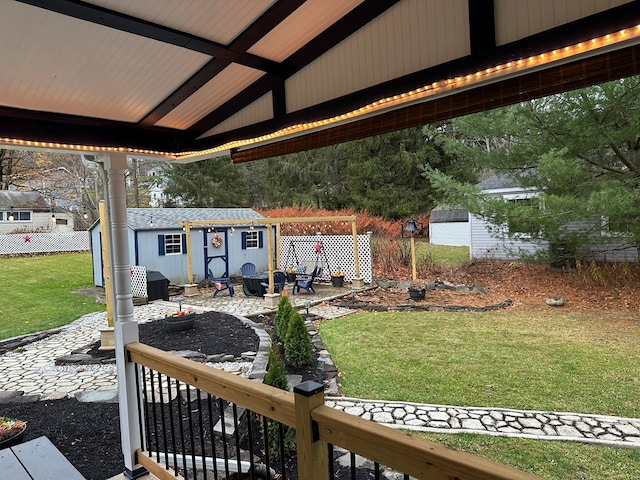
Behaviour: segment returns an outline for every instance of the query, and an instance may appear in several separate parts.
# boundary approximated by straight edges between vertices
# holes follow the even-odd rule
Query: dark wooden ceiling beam
[[[288,68],[286,74],[279,76],[283,80],[293,75],[310,63],[380,15],[398,2],[400,0],[366,0],[359,5],[284,61],[282,65]],[[234,98],[225,103],[193,125],[191,129],[196,133],[203,134],[229,117],[270,91],[271,87],[274,83],[272,78],[265,76],[255,82],[244,91],[242,95]],[[278,109],[286,111],[286,105],[281,105]]]
[[[243,52],[235,51],[224,45],[193,35],[150,22],[118,12],[77,0],[17,0],[23,3],[82,20],[136,35],[141,36],[201,53],[229,62],[237,63],[272,74],[281,74],[281,68],[278,63],[261,57]]]
[[[495,29],[495,17],[494,0],[468,0],[470,43],[471,53],[472,55],[496,48]]]
[[[152,126],[171,111],[201,88],[229,65],[232,61],[214,58],[166,98],[144,117],[139,123],[144,126]],[[273,5],[251,25],[237,37],[232,42],[229,46],[230,50],[243,52],[248,49],[279,24],[304,3],[305,0],[281,0]]]

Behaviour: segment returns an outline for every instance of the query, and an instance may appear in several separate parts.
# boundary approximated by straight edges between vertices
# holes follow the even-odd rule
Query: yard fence
[[[0,234],[0,255],[28,254],[65,252],[86,251],[90,250],[90,239],[88,231],[76,231],[72,232],[52,233],[30,233],[8,234]]]
[[[331,273],[339,271],[344,272],[345,280],[350,282],[355,276],[355,264],[353,252],[353,235],[314,235],[309,236],[280,236],[280,268],[285,269],[294,268],[299,265],[307,266],[307,274],[311,272],[316,265],[323,269],[319,279],[328,280]],[[373,277],[371,247],[371,235],[357,235],[358,252],[360,275],[365,283],[371,283]],[[320,242],[321,250],[317,251],[316,246]]]

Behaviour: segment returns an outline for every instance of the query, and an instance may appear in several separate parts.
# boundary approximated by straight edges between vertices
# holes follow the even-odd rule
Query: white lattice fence
[[[17,254],[45,253],[81,251],[86,251],[90,249],[89,231],[76,231],[74,232],[52,233],[36,233],[0,234],[0,255]]]
[[[355,263],[353,253],[353,237],[349,235],[323,235],[319,236],[280,236],[280,265],[282,269],[294,268],[298,265],[306,265],[309,273],[316,263],[323,268],[323,273],[319,279],[328,281],[330,272],[343,271],[345,275],[345,281],[351,281],[355,276]],[[370,235],[357,235],[360,275],[366,283],[372,283],[372,263],[370,243]],[[317,254],[315,246],[320,241],[323,251]]]
[[[148,297],[147,282],[147,271],[145,266],[133,265],[131,268],[131,272],[132,294],[135,297],[139,297],[144,298]]]

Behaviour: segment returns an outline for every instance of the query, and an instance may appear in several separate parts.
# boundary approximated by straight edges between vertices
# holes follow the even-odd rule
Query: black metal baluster
[[[143,428],[143,422],[146,417],[144,414],[144,404],[142,401],[142,389],[140,383],[140,367],[137,363],[135,366],[135,373],[136,395],[138,414],[138,425],[141,443],[141,450],[144,451],[146,450],[146,439],[145,437],[146,433]]]
[[[187,385],[186,393],[188,410],[188,422],[189,432],[190,452],[192,468],[194,473],[194,479],[198,478],[196,475],[197,471],[196,464],[195,444],[192,409],[191,402],[191,389],[189,385]],[[185,480],[187,480],[186,475],[185,476]]]
[[[217,454],[215,444],[215,435],[213,417],[213,398],[211,394],[207,394],[207,398],[209,418],[209,427],[212,447],[213,467],[214,476],[214,480],[218,480],[217,460]]]
[[[149,377],[150,377],[151,401],[151,406],[153,414],[153,437],[155,441],[154,448],[156,451],[156,461],[160,463],[160,453],[158,432],[157,424],[158,426],[157,417],[157,408],[155,396],[154,373],[151,369]]]
[[[167,430],[166,423],[167,417],[165,413],[165,408],[163,392],[162,379],[162,374],[158,371],[158,385],[160,401],[160,411],[162,432],[163,446],[163,450],[165,462],[168,466],[168,453]]]
[[[334,445],[329,443],[328,446],[329,478],[331,480],[335,478],[334,454]]]
[[[356,457],[355,453],[351,452],[350,453],[350,464],[351,478],[352,480],[356,480],[356,464],[355,459],[356,461]]]
[[[229,468],[228,453],[226,433],[226,425],[224,409],[224,402],[222,398],[218,398],[218,402],[219,406],[220,414],[219,420],[221,424],[221,431],[223,450],[223,455],[225,467],[225,473],[228,478],[230,474]]]
[[[182,458],[183,470],[186,474],[187,467],[186,458],[186,449],[184,433],[184,420],[182,410],[182,401],[180,391],[180,382],[176,378],[176,386],[178,394],[178,410],[180,431],[181,447]],[[175,466],[176,474],[178,473],[178,468],[177,463]]]
[[[380,480],[380,465],[378,462],[374,462],[374,480]]]
[[[170,426],[171,442],[172,449],[173,455],[173,466],[176,473],[177,474],[178,467],[176,438],[175,425],[174,400],[171,390],[171,378],[167,376],[168,392],[169,397],[168,400],[168,405]],[[179,401],[179,395],[177,394],[175,398]],[[168,456],[166,459],[168,465]]]
[[[265,457],[265,463],[267,475],[269,475],[270,470],[269,449],[268,426],[268,418],[264,415],[262,416],[263,424],[264,447]]]
[[[255,466],[254,462],[253,433],[252,431],[253,423],[254,412],[247,410],[247,417],[248,438],[248,447],[250,467],[250,479],[255,480]],[[271,480],[269,477],[267,480]]]
[[[238,419],[237,405],[233,402],[232,406],[235,434],[236,459],[238,472],[241,472],[240,445],[240,427]]]
[[[198,417],[199,429],[200,436],[201,456],[203,468],[202,467],[203,476],[203,480],[207,480],[206,455],[205,444],[205,440],[204,423],[202,411],[202,403],[201,392],[199,388],[197,391]]]
[[[285,452],[285,432],[284,434],[285,429],[282,423],[278,422],[278,436],[279,442],[280,458],[281,472],[282,470],[283,480],[286,480],[286,475]]]

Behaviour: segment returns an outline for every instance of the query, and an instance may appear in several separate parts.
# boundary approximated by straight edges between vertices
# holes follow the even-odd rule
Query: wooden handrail
[[[418,479],[439,480],[541,480],[543,478],[468,453],[456,451],[434,442],[404,433],[398,430],[336,410],[323,404],[323,395],[321,387],[317,398],[303,401],[310,403],[306,409],[299,405],[296,422],[296,396],[292,393],[237,376],[163,351],[138,342],[125,345],[132,361],[260,414],[300,430],[297,436],[300,448],[308,448],[307,453],[313,456],[314,444],[311,434],[303,435],[311,426],[312,421],[316,423],[320,441],[335,445]],[[146,468],[158,468],[153,463],[157,463],[143,452],[138,452]],[[323,478],[319,473],[309,472],[304,479]],[[302,415],[305,410],[309,414]]]
[[[256,413],[263,415],[287,425],[295,427],[295,414],[294,397],[292,393],[254,381],[177,356],[138,342],[126,344],[126,350],[131,354],[131,360],[138,364],[143,365],[198,388],[203,391],[249,409]]]
[[[320,440],[336,445],[386,466],[420,479],[441,480],[543,480],[539,477],[468,453],[456,451],[434,442],[399,431],[323,405],[311,410],[311,418],[317,422]]]

